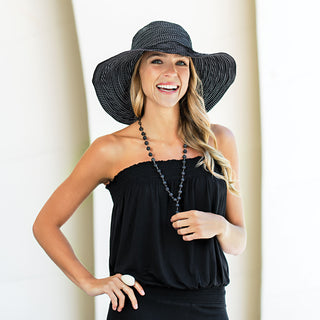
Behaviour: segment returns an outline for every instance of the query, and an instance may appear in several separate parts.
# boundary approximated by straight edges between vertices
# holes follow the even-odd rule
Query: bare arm
[[[185,241],[189,241],[202,238],[210,238],[216,236],[224,252],[236,255],[242,253],[246,246],[246,233],[244,216],[241,197],[234,195],[228,189],[227,193],[226,212],[226,219],[220,215],[212,213],[193,210],[179,213],[173,216],[171,220],[173,227],[177,229],[177,233],[181,235]],[[214,132],[216,136],[218,144],[218,149],[230,162],[233,172],[233,179],[237,181],[235,185],[239,191],[239,166],[238,153],[234,136],[230,130],[222,126],[215,126]]]
[[[71,246],[59,228],[70,218],[77,208],[86,198],[97,185],[109,178],[113,162],[115,150],[112,137],[107,136],[98,139],[90,146],[78,163],[70,175],[55,191],[42,208],[35,221],[33,227],[33,232],[36,239],[49,256],[57,265],[72,281],[89,295],[94,296],[105,293],[112,299],[114,310],[117,306],[117,297],[119,300],[118,311],[121,311],[124,303],[124,296],[121,290],[128,294],[133,304],[137,304],[133,291],[130,287],[125,286],[121,281],[119,275],[103,279],[96,279],[80,262],[75,255]],[[136,281],[136,287],[141,294],[142,290],[140,285]]]
[[[85,199],[95,187],[99,184],[99,180],[98,176],[101,176],[96,168],[92,164],[97,157],[98,150],[95,145],[92,145],[83,156],[69,177],[58,187],[45,204],[38,215],[34,223],[33,228],[34,235],[39,243],[50,257],[75,284],[84,289],[84,284],[86,280],[93,277],[80,263],[76,257],[69,243],[60,230],[61,226],[68,220],[77,208]],[[88,174],[91,170],[92,174]]]
[[[222,232],[217,236],[221,246],[226,253],[233,254],[239,254],[243,252],[246,246],[246,236],[245,221],[241,196],[236,196],[228,190],[227,194],[226,213],[226,218],[222,223]],[[221,151],[225,158],[229,160],[232,168],[233,178],[236,181],[235,186],[240,192],[240,186],[239,181],[240,177],[239,170],[239,161],[238,152],[234,135],[228,128],[219,125],[218,134],[218,149]]]

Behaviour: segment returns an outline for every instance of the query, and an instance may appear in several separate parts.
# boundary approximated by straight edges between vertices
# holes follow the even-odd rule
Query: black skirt
[[[225,294],[225,287],[217,287],[194,290],[184,290],[159,287],[144,286],[145,296],[141,296],[135,291],[138,302],[138,309],[134,310],[128,297],[126,297],[124,309],[120,312],[112,310],[111,302],[110,305],[107,320],[194,320],[228,320],[228,316],[226,311]]]

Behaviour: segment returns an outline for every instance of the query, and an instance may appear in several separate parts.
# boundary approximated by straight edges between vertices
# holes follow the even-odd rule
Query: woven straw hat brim
[[[130,89],[132,73],[135,65],[141,56],[145,51],[154,51],[143,49],[132,49],[134,50],[125,51],[102,62],[96,67],[92,80],[100,103],[106,112],[116,120],[124,124],[131,124],[137,120],[133,111],[130,98]],[[236,64],[233,58],[229,55],[225,53],[203,54],[192,51],[187,47],[185,52],[180,52],[164,50],[167,53],[175,53],[190,56],[194,63],[197,73],[203,84],[203,95],[206,111],[211,110],[214,106],[222,97],[233,82],[236,74]]]

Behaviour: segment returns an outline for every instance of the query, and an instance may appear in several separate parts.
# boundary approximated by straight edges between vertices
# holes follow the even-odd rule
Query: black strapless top
[[[228,264],[217,238],[184,241],[172,226],[170,219],[175,212],[175,204],[165,190],[160,177],[151,161],[135,164],[119,172],[115,177],[106,187],[110,191],[114,205],[112,213],[110,241],[110,253],[109,266],[111,275],[116,273],[131,274],[142,284],[170,287],[181,289],[193,289],[228,285],[229,279]],[[214,176],[202,167],[195,166],[202,157],[186,158],[186,172],[182,196],[180,203],[180,211],[197,210],[214,213],[225,216],[227,190],[225,181]],[[176,197],[179,186],[181,175],[182,160],[174,160],[156,161],[159,167],[164,175],[170,189]],[[216,163],[215,171],[221,174],[221,168]]]

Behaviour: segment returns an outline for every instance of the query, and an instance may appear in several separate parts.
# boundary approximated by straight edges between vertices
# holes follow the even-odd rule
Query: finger
[[[119,275],[120,274],[116,274],[115,277],[114,282],[112,287],[113,291],[117,297],[118,299],[118,309],[119,313],[123,308],[125,303],[125,296],[121,290],[122,290],[127,286],[120,280]],[[121,278],[121,275],[120,276]]]
[[[172,222],[176,222],[174,221],[186,219],[190,216],[190,212],[192,211],[183,211],[185,212],[180,212],[172,216],[170,220]]]
[[[108,290],[107,289],[106,293],[109,297],[111,301],[112,307],[112,308],[115,312],[116,308],[117,310],[118,300],[116,296],[113,292],[114,291]]]
[[[117,296],[118,300],[118,309],[117,309],[119,312],[122,311],[123,308],[125,303],[125,296],[121,290],[117,287],[115,287],[114,290],[114,294]]]
[[[118,273],[113,276],[117,278],[121,281],[121,278],[122,274]]]
[[[183,227],[185,228],[181,228],[177,230],[177,233],[180,235],[185,235],[194,233],[194,230],[190,227]]]
[[[134,287],[139,293],[139,294],[143,296],[144,294],[145,296],[145,293],[142,286],[136,281],[135,282]]]
[[[172,223],[172,226],[176,229],[188,227],[190,226],[190,219],[186,219],[182,220],[178,220]]]
[[[126,284],[122,281],[120,277],[121,277],[121,274],[119,278],[117,274],[116,277],[114,280],[115,285],[119,288],[122,289],[123,289],[123,288]]]
[[[136,298],[134,292],[131,288],[121,281],[122,280],[118,278],[114,280],[116,284],[118,289],[119,289],[126,293],[126,294],[129,298],[132,304],[132,307],[135,309],[139,308],[138,307],[137,299]],[[118,311],[121,311],[123,309],[125,301],[125,296],[122,305],[122,300],[120,301],[119,299],[119,306]],[[136,286],[136,282],[135,280],[135,284]],[[140,286],[142,289],[141,285]],[[120,307],[120,310],[119,309]]]
[[[126,293],[130,300],[133,308],[136,309],[138,309],[138,303],[133,290],[130,287],[126,286],[122,289],[125,293]]]
[[[196,234],[194,233],[190,233],[192,234],[189,234],[182,236],[182,239],[185,241],[191,241],[197,239]]]

